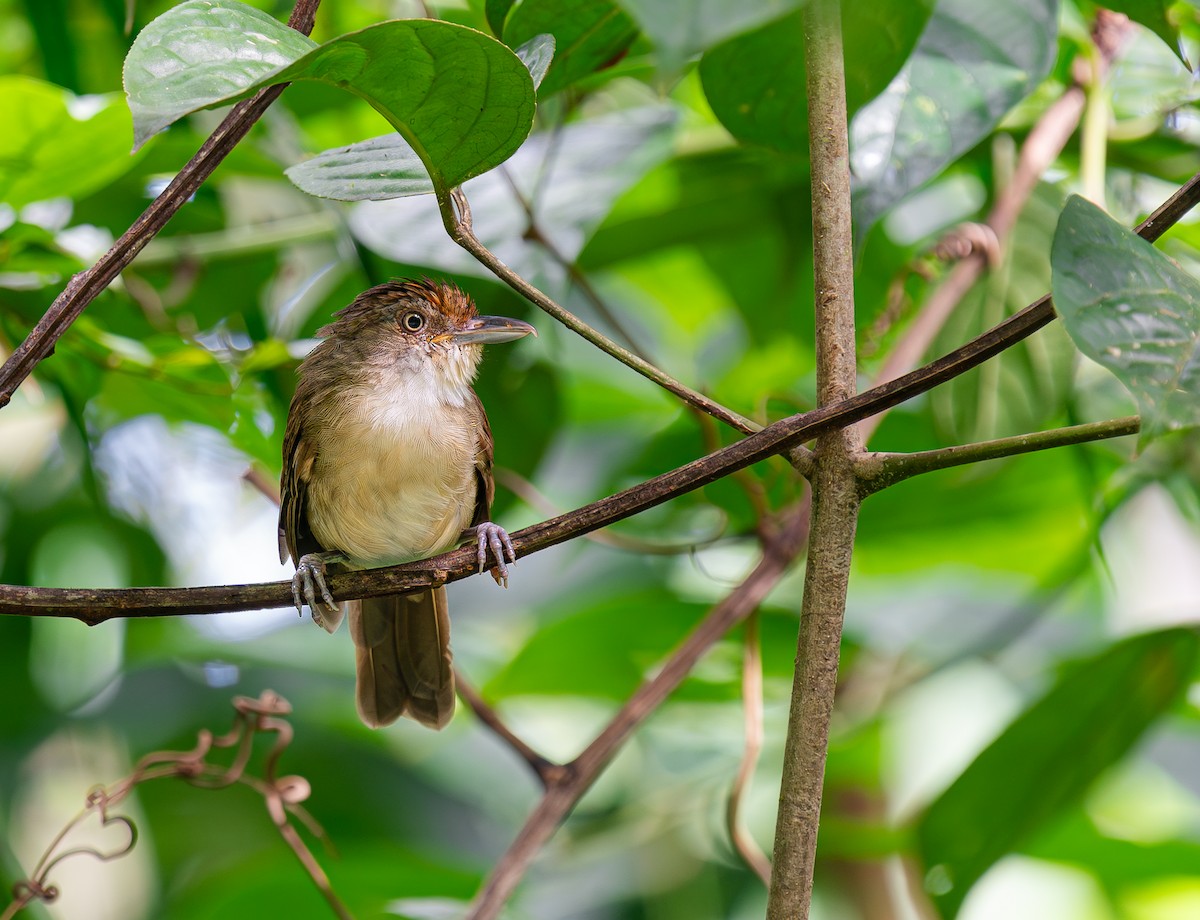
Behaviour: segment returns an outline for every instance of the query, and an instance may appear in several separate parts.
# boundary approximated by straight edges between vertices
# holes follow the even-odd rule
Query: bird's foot
[[[340,607],[333,598],[326,584],[325,577],[328,562],[341,557],[337,554],[319,553],[310,553],[302,556],[297,564],[295,573],[292,579],[292,594],[298,613],[302,612],[302,605],[307,603],[316,622],[324,627],[327,619],[334,622],[340,619]]]
[[[490,572],[498,585],[507,588],[509,573],[507,562],[516,562],[516,552],[510,537],[502,527],[491,522],[485,522],[474,528],[477,541],[477,557],[481,573],[487,569],[488,548],[497,562]]]

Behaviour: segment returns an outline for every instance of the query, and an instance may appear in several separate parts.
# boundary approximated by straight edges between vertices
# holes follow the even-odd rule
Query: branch
[[[1045,296],[954,351],[924,367],[835,404],[785,418],[725,448],[617,494],[513,534],[518,553],[529,554],[595,530],[665,502],[802,443],[885,410],[968,371],[1037,331],[1055,318],[1050,296]],[[292,606],[290,581],[247,585],[174,588],[96,589],[57,589],[0,585],[0,615],[72,616],[91,625],[116,617],[198,614]],[[327,580],[335,598],[340,600],[388,595],[455,581],[476,573],[474,551],[463,548],[421,562],[333,575]],[[1196,174],[1135,230],[1148,241],[1155,241],[1200,201],[1200,173]]]
[[[833,710],[850,568],[860,503],[855,464],[863,442],[856,425],[822,435],[816,445],[812,476],[813,512],[783,765],[767,913],[768,920],[805,920],[809,917],[830,725]],[[856,382],[853,240],[851,221],[851,194],[840,0],[812,0],[804,10],[804,24],[812,198],[817,394],[821,406],[853,398]]]
[[[438,202],[444,225],[451,238],[499,278],[536,306],[598,348],[670,392],[687,404],[706,413],[747,434],[757,431],[761,426],[681,383],[666,373],[605,336],[568,311],[507,266],[476,237],[473,231],[469,203],[461,189],[456,189],[449,195],[438,194]]]
[[[281,84],[263,90],[251,98],[236,104],[213,133],[165,189],[95,264],[72,279],[31,331],[0,368],[0,409],[8,404],[14,392],[40,362],[52,354],[56,343],[89,304],[107,288],[188,200],[284,90],[287,84]],[[311,32],[320,0],[297,0],[288,22],[289,27],[306,35]]]
[[[489,920],[496,917],[538,852],[634,731],[688,675],[706,651],[740,621],[757,608],[790,567],[799,554],[808,530],[807,503],[792,510],[775,533],[764,542],[763,555],[755,569],[731,594],[715,606],[653,678],[642,685],[605,728],[576,759],[565,765],[561,777],[549,785],[545,794],[494,869],[468,915],[468,920]]]
[[[1048,431],[1002,438],[976,443],[907,454],[875,453],[865,456],[860,462],[858,471],[865,494],[871,494],[913,476],[957,466],[1059,447],[1131,435],[1140,431],[1141,424],[1138,415],[1112,420],[1083,424]]]
[[[549,788],[564,772],[564,767],[538,753],[522,739],[509,729],[492,707],[486,703],[474,686],[464,679],[462,672],[455,668],[455,682],[458,693],[471,709],[477,718],[518,753],[526,762],[538,777],[544,788]]]

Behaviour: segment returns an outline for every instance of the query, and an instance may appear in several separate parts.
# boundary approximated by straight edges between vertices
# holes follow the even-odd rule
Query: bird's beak
[[[462,344],[491,344],[512,341],[530,334],[537,335],[535,328],[531,325],[519,320],[498,316],[478,316],[467,322],[461,329],[448,334],[446,338]]]

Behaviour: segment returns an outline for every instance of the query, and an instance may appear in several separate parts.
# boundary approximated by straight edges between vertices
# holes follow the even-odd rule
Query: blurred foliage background
[[[1185,431],[1136,450],[1128,441],[1064,449],[918,477],[867,501],[860,525],[828,778],[814,917],[909,917],[947,884],[929,858],[974,834],[1011,849],[968,894],[959,917],[1166,920],[1200,915],[1200,692],[1148,702],[1136,690],[1161,677],[1164,648],[1191,683],[1190,631],[1156,633],[1151,647],[1120,640],[1200,616],[1200,442]],[[295,84],[126,273],[79,320],[0,416],[0,575],[6,584],[103,587],[237,583],[290,577],[276,559],[275,507],[243,478],[249,469],[275,479],[295,367],[330,314],[366,287],[395,276],[446,275],[468,288],[484,311],[534,320],[541,338],[489,353],[478,386],[497,438],[498,520],[512,531],[547,514],[503,485],[528,480],[559,510],[576,506],[698,457],[729,434],[707,428],[652,385],[538,315],[447,240],[429,198],[341,205],[304,196],[281,172],[318,151],[384,133],[387,125],[360,100],[318,84]],[[509,13],[506,42],[555,31],[561,55],[542,90],[536,132],[506,168],[467,183],[480,233],[510,265],[614,338],[633,342],[674,375],[763,423],[813,406],[812,286],[802,68],[795,3],[525,3]],[[444,917],[471,896],[539,794],[524,765],[465,710],[439,735],[406,722],[374,733],[354,717],[352,644],[281,610],[103,624],[0,617],[0,877],[19,880],[94,785],[115,780],[147,751],[190,748],[198,730],[230,724],[229,697],[273,688],[293,703],[296,736],[281,767],[312,782],[310,810],[337,850],[315,848],[339,893],[359,916]],[[1030,129],[1093,52],[1086,1],[945,0],[848,7],[849,88],[860,208],[857,296],[863,380],[869,379],[947,270],[925,253],[945,231],[986,214]],[[552,757],[572,758],[643,678],[755,561],[757,509],[741,486],[725,480],[618,526],[635,552],[581,540],[521,560],[507,593],[478,578],[452,586],[456,661],[517,732]],[[166,0],[0,0],[0,350],[11,351],[67,281],[119,236],[217,123],[219,112],[178,122],[134,156],[120,68],[134,31],[172,5]],[[540,858],[511,908],[513,918],[737,918],[762,916],[766,891],[728,846],[722,812],[742,749],[739,634],[720,644],[622,752]],[[88,918],[324,916],[326,908],[250,791],[204,792],[168,780],[140,787],[132,811],[142,835],[132,855],[108,865],[77,859],[55,872],[62,899],[30,914]],[[1092,92],[1109,141],[1100,179],[1110,213],[1127,224],[1147,213],[1200,165],[1196,83],[1173,44],[1194,50],[1195,6],[1128,3],[1140,22],[1103,88]],[[1131,413],[1129,396],[1052,326],[984,368],[891,412],[870,443],[879,450],[918,450]],[[962,302],[934,350],[949,349],[1049,290],[1049,243],[1065,196],[1083,185],[1078,135],[1039,185],[999,266]],[[752,835],[770,847],[802,579],[794,572],[762,609],[767,744],[745,806]],[[943,122],[910,130],[945,143],[933,165],[892,126],[908,175],[876,175],[880,96],[901,69]],[[947,23],[968,22],[1006,48],[1016,77],[978,103],[970,81],[987,69],[939,70],[971,37]],[[324,0],[314,39],[426,11],[402,0]],[[801,494],[791,467],[774,460],[751,470],[759,500],[777,508]],[[1200,225],[1185,220],[1163,244],[1187,268],[1200,264]],[[431,3],[432,14],[489,31],[484,4]],[[1027,33],[987,32],[997,10],[1024,21]],[[1046,786],[1057,786],[1066,805],[1038,814]],[[580,23],[602,8],[608,28],[582,34]],[[290,3],[258,0],[251,4],[285,19]]]

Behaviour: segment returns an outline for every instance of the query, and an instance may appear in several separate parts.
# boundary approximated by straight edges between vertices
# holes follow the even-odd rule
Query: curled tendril
[[[234,697],[235,718],[230,732],[218,737],[206,728],[198,731],[196,747],[185,752],[157,751],[142,757],[128,776],[108,786],[96,786],[87,793],[83,810],[62,829],[40,858],[30,877],[13,885],[13,901],[0,916],[0,920],[8,920],[34,899],[49,903],[59,897],[59,889],[48,882],[48,874],[68,858],[84,854],[105,862],[127,855],[138,842],[138,830],[129,817],[110,813],[140,782],[174,776],[200,788],[217,789],[240,783],[258,792],[285,842],[289,845],[338,916],[350,916],[331,889],[327,878],[289,820],[296,817],[313,835],[325,840],[324,832],[300,805],[311,793],[311,786],[304,777],[296,775],[276,776],[279,761],[295,734],[285,718],[293,709],[286,699],[267,689],[256,699],[242,696]],[[124,826],[129,836],[124,846],[107,852],[88,846],[62,848],[68,835],[93,814],[98,816],[101,827]],[[264,774],[261,778],[246,772],[252,754],[255,734],[271,733],[277,737],[264,763]],[[228,765],[211,764],[206,758],[216,749],[233,749],[233,758]]]

